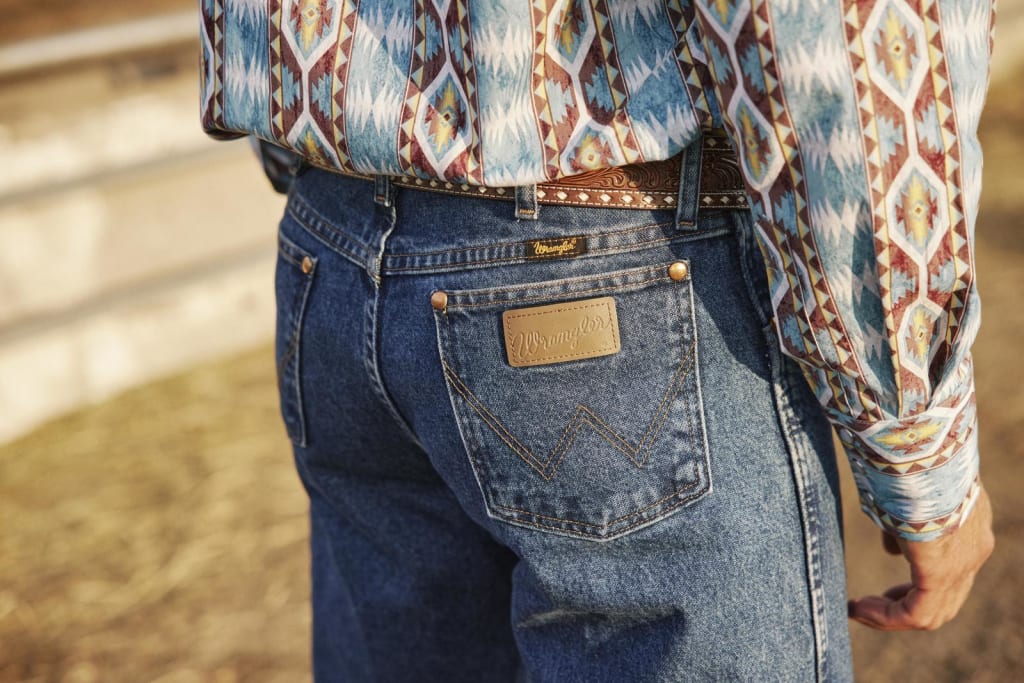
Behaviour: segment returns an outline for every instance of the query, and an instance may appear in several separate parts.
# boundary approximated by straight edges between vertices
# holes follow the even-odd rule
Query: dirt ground
[[[277,412],[271,349],[267,347],[126,393],[113,400],[54,421],[0,451],[0,682],[294,682],[308,680],[308,595],[305,505]],[[1024,311],[1017,300],[1024,287],[1024,243],[1018,218],[1024,207],[1024,91],[1009,85],[993,90],[983,126],[986,161],[984,203],[977,234],[977,263],[985,313],[976,355],[984,477],[995,505],[998,548],[959,619],[936,633],[883,634],[852,626],[859,681],[1024,681],[1024,498],[1020,494],[1024,456],[1024,365],[1020,358]],[[903,561],[883,556],[876,531],[847,495],[848,548],[851,594],[877,593],[906,578]]]

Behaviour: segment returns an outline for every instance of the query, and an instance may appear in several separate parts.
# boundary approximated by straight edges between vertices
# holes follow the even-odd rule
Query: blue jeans
[[[310,502],[314,670],[317,681],[616,682],[727,680],[847,680],[851,679],[837,474],[829,427],[795,364],[781,355],[770,322],[765,276],[748,211],[697,211],[695,193],[683,185],[679,209],[628,210],[541,206],[536,220],[517,220],[513,202],[446,196],[308,169],[296,177],[279,231],[276,350],[282,414]]]

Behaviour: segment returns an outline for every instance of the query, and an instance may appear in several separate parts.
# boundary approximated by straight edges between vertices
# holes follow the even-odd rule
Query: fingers
[[[942,590],[923,590],[909,583],[892,587],[882,596],[871,596],[849,602],[849,614],[852,619],[872,628],[885,631],[900,630],[934,630],[953,619],[966,599],[970,589],[970,582],[959,582]]]
[[[907,611],[906,604],[903,600],[893,600],[880,596],[871,596],[850,602],[850,617],[860,623],[878,630],[905,630],[913,628],[913,621]]]
[[[991,508],[986,492],[982,487],[974,511],[959,528],[952,529],[942,537],[928,541],[909,541],[883,533],[883,546],[888,553],[902,553],[909,563],[912,582],[891,587],[882,596],[871,596],[849,602],[848,609],[851,618],[872,628],[883,630],[933,630],[951,620],[966,600],[978,571],[992,553],[994,542],[991,527]]]

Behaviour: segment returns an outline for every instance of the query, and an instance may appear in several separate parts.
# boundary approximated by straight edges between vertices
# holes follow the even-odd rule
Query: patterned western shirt
[[[768,272],[779,340],[785,353],[798,360],[848,453],[864,510],[882,527],[911,540],[927,540],[959,525],[978,495],[977,433],[971,350],[980,319],[972,246],[983,166],[976,131],[987,87],[994,3],[976,0],[202,0],[203,125],[214,136],[251,134],[294,150],[318,164],[372,174],[405,175],[495,186],[535,183],[592,169],[672,157],[710,126],[726,127],[740,160]]]

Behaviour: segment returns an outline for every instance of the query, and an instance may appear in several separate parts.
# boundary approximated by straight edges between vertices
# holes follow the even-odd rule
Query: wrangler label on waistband
[[[583,235],[566,237],[526,241],[528,258],[558,258],[581,255],[587,252],[586,239]]]
[[[508,310],[502,315],[507,358],[510,366],[519,367],[549,364],[613,354],[621,350],[615,300],[611,297],[600,297],[563,303]]]

